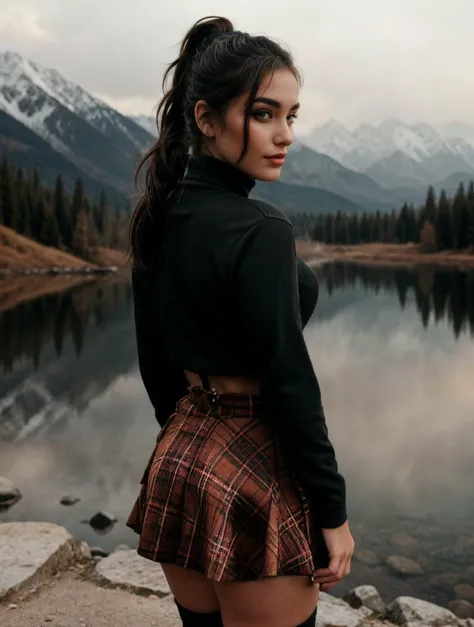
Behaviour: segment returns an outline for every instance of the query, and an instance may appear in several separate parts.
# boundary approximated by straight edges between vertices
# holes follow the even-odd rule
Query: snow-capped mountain
[[[157,131],[156,118],[148,115],[141,114],[139,115],[133,115],[129,116],[134,122],[143,128],[149,133],[154,136],[157,136]]]
[[[6,153],[8,160],[15,165],[30,170],[36,167],[48,185],[54,184],[57,174],[61,174],[67,188],[71,189],[77,177],[81,176],[87,192],[95,197],[103,190],[109,195],[117,195],[117,203],[129,203],[134,171],[140,156],[155,140],[157,134],[155,118],[147,115],[127,116],[120,113],[76,84],[67,80],[56,70],[46,68],[13,52],[0,53],[0,153]],[[474,169],[474,129],[471,141],[468,130],[457,123],[438,132],[427,124],[407,125],[395,120],[389,120],[377,127],[366,124],[351,132],[335,120],[314,131],[311,136],[293,144],[280,184],[260,188],[261,193],[283,207],[307,212],[318,211],[391,209],[424,196],[428,184],[440,184],[456,174],[457,180],[469,180]],[[449,136],[460,129],[461,139]]]
[[[52,147],[91,175],[123,190],[129,189],[138,155],[149,146],[153,139],[148,132],[129,118],[115,110],[77,85],[67,80],[56,70],[43,67],[14,52],[0,53],[0,108],[49,143]]]
[[[309,148],[297,139],[290,148],[285,166],[282,170],[280,181],[295,183],[302,185],[322,188],[335,193],[340,194],[363,207],[372,208],[388,209],[398,204],[398,198],[390,194],[377,183],[365,174],[343,166],[339,161],[323,153]]]
[[[474,146],[474,126],[469,125],[461,121],[454,120],[441,126],[439,130],[443,137],[447,138],[451,138],[462,137],[467,141]]]
[[[336,159],[348,167],[368,174],[382,185],[388,186],[430,184],[457,171],[474,172],[474,130],[460,123],[448,125],[441,132],[426,123],[408,124],[396,119],[389,119],[377,126],[362,124],[352,132],[334,119],[316,129],[303,140],[307,145]]]

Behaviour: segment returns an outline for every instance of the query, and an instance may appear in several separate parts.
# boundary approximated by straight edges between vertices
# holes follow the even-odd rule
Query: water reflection
[[[388,600],[399,594],[410,594],[445,604],[455,596],[455,583],[474,584],[474,544],[471,525],[474,514],[474,439],[472,365],[474,360],[473,323],[473,275],[447,271],[358,268],[352,265],[334,264],[315,269],[322,284],[320,300],[305,336],[320,381],[330,430],[348,486],[350,515],[359,550],[371,551],[373,566],[355,561],[351,579],[333,591],[337,594],[358,583],[376,584]],[[50,520],[67,526],[73,534],[109,551],[122,542],[135,546],[137,537],[124,525],[158,429],[137,369],[129,283],[113,284],[106,279],[22,304],[0,314],[4,339],[0,355],[3,369],[0,399],[0,474],[8,477],[23,491],[23,499],[0,516],[0,520]],[[424,568],[424,575],[413,579],[396,578],[383,563],[390,554],[412,557]],[[119,518],[109,534],[100,536],[83,521],[102,509]],[[81,501],[72,507],[59,505],[64,494],[79,496]]]
[[[474,511],[474,389],[472,385],[472,364],[474,360],[474,343],[471,339],[472,301],[466,292],[473,278],[443,271],[440,276],[389,269],[360,269],[339,265],[317,269],[322,285],[320,303],[307,333],[309,349],[321,384],[329,427],[348,486],[350,516],[360,550],[372,552],[382,565],[373,568],[355,561],[352,579],[338,588],[342,590],[355,583],[373,583],[390,598],[396,594],[409,594],[445,604],[456,596],[455,585],[462,583],[474,585],[474,541],[472,531]],[[405,580],[393,576],[382,562],[391,555],[410,557],[422,566],[425,575]],[[453,285],[446,286],[446,277],[453,278]]]
[[[432,267],[420,267],[413,271],[405,268],[391,268],[340,263],[326,264],[317,271],[329,294],[348,286],[361,287],[366,291],[371,291],[377,294],[381,291],[390,292],[396,291],[401,308],[405,308],[408,298],[414,297],[417,309],[425,328],[432,322],[437,322],[445,318],[449,321],[456,339],[464,332],[474,336],[474,272],[463,272],[453,269],[436,269]]]
[[[60,293],[55,293],[21,303],[15,307],[0,312],[0,327],[2,335],[2,342],[0,348],[0,362],[4,372],[13,371],[14,361],[26,358],[31,359],[35,368],[39,367],[42,348],[52,339],[56,355],[61,356],[65,338],[69,336],[73,339],[76,356],[80,356],[83,346],[84,334],[89,324],[104,328],[117,309],[131,302],[131,288],[128,282],[123,280],[97,280]]]

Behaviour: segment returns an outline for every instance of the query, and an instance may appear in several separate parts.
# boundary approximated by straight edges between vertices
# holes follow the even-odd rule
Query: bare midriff
[[[212,387],[220,394],[230,393],[241,394],[249,394],[258,395],[260,392],[260,378],[255,376],[251,377],[237,376],[233,377],[229,376],[215,376],[209,375],[209,381]],[[188,381],[191,386],[201,386],[202,384],[200,376],[192,371],[184,370],[185,375]]]

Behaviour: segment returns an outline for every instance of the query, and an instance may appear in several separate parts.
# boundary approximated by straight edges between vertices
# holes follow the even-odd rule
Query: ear
[[[203,100],[199,100],[196,104],[194,110],[195,120],[198,127],[201,132],[205,137],[210,138],[215,137],[216,133],[216,122],[213,115],[212,111],[208,104]]]

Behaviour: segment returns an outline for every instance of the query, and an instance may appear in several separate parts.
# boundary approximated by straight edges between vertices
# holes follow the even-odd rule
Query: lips
[[[279,153],[265,157],[268,159],[283,159],[287,156],[286,153]]]

